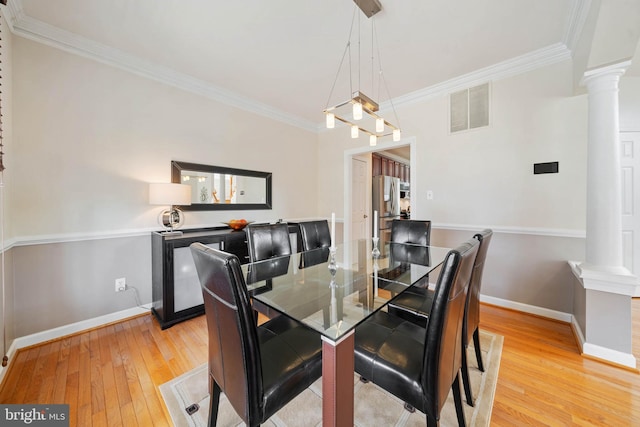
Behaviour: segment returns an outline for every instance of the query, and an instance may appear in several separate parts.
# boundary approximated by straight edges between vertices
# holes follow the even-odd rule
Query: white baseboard
[[[480,301],[485,303],[490,304],[523,312],[569,323],[572,323],[572,315],[568,313],[558,311],[516,302],[494,297],[483,295],[480,296]]]
[[[586,340],[579,324],[573,315],[571,325],[579,346],[581,354],[605,361],[631,368],[636,370],[637,364],[636,357],[632,354],[622,352],[586,342]]]
[[[574,335],[578,341],[579,348],[581,353],[583,353],[584,343],[585,345],[586,340],[583,333],[581,328],[576,318],[572,314],[572,317],[571,324]]]
[[[634,369],[637,367],[635,355],[629,353],[625,353],[585,342],[582,347],[582,351],[583,355],[587,355],[592,357]]]
[[[14,339],[9,348],[7,354],[10,364],[18,349],[27,347],[73,334],[90,329],[98,327],[134,316],[150,312],[151,304],[145,304],[145,305],[128,309],[98,317],[36,333]],[[6,367],[0,367],[0,382],[2,381],[9,366],[9,363]]]

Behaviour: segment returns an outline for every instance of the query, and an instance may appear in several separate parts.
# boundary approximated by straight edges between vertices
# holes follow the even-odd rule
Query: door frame
[[[361,147],[345,150],[343,159],[344,167],[343,166],[344,174],[343,181],[345,186],[343,195],[344,199],[343,204],[343,216],[344,220],[343,227],[343,241],[347,242],[351,240],[352,206],[352,171],[351,158],[364,154],[409,145],[410,149],[410,171],[411,193],[413,196],[419,194],[419,186],[417,178],[417,147],[415,135],[401,140],[397,142],[392,141],[380,143],[374,147],[368,146]],[[420,213],[417,207],[412,204],[412,215],[419,217]],[[371,230],[371,215],[368,215],[367,229]],[[369,203],[368,210],[371,211],[371,198],[369,198]],[[371,188],[371,183],[368,187]]]

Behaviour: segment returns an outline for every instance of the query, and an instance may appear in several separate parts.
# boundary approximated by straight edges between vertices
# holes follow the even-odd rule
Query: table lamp
[[[169,205],[169,209],[166,209],[161,212],[158,218],[159,223],[168,229],[167,233],[182,233],[174,231],[174,229],[180,227],[184,221],[184,216],[181,210],[173,206],[176,205],[191,205],[191,186],[175,183],[149,183],[149,203],[153,205]]]

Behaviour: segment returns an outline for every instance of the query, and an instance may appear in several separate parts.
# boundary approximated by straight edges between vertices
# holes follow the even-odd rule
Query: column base
[[[632,352],[632,332],[631,299],[640,285],[639,279],[626,269],[616,267],[596,266],[570,261],[569,263],[574,274],[582,286],[582,293],[579,287],[575,288],[574,305],[574,319],[573,324],[576,330],[582,355],[636,370],[637,361]]]

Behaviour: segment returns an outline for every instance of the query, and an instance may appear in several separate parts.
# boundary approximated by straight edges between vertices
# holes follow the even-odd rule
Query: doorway
[[[640,274],[640,198],[637,194],[640,190],[640,132],[620,132],[621,173],[622,183],[622,235],[624,267],[638,277]],[[637,291],[635,297],[640,297],[640,295]]]
[[[410,171],[411,193],[415,195],[419,184],[417,180],[416,142],[415,137],[410,137],[397,142],[392,142],[382,143],[375,147],[368,146],[344,151],[344,181],[345,185],[344,198],[344,241],[354,240],[359,233],[354,233],[355,227],[361,227],[360,221],[354,221],[354,216],[353,212],[354,208],[354,188],[353,184],[354,174],[354,165],[353,160],[364,160],[366,164],[365,168],[366,172],[366,184],[365,189],[367,196],[367,203],[365,207],[367,218],[365,218],[365,236],[370,236],[372,228],[372,219],[369,213],[371,210],[371,171],[372,169],[370,153],[384,151],[390,151],[402,147],[409,146],[409,159]],[[416,207],[412,206],[412,214],[417,215]]]

